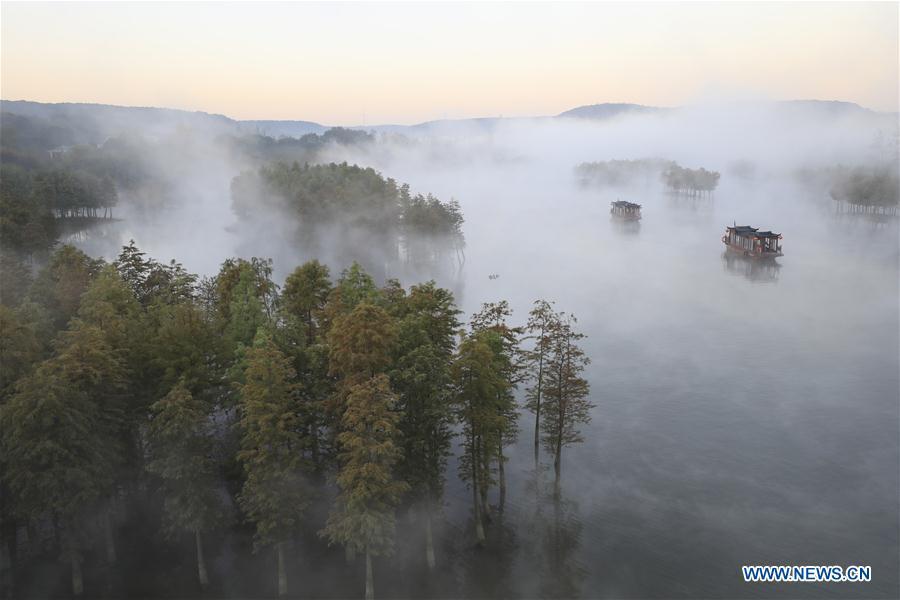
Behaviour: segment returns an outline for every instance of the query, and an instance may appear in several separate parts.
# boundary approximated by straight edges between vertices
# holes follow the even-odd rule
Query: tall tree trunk
[[[479,483],[479,490],[482,514],[482,518],[490,522],[490,508],[488,502],[488,482],[490,470],[486,449],[482,449],[483,443],[479,443],[481,460],[481,466],[480,473],[485,476]]]
[[[209,583],[207,569],[202,544],[201,533],[199,530],[195,530],[195,538],[197,558],[198,577],[201,588],[205,590]]]
[[[314,416],[313,421],[309,426],[309,433],[311,445],[311,460],[312,458],[314,472],[318,475],[321,469],[319,451],[318,428]]]
[[[540,425],[541,398],[542,392],[543,366],[543,349],[539,358],[539,365],[537,383],[535,413],[534,438],[534,464],[537,468],[539,464]],[[542,329],[539,344],[543,342],[544,333]]]
[[[435,567],[435,556],[433,540],[431,505],[431,500],[427,498],[426,503],[425,519],[426,521],[425,526],[426,548],[426,560],[429,570],[433,570]]]
[[[506,491],[506,484],[505,469],[504,465],[505,459],[503,452],[503,447],[502,436],[498,442],[498,466],[499,488],[499,511],[503,511],[505,505]]]
[[[14,549],[16,545],[16,534],[15,523],[10,527],[4,527],[2,545],[0,548],[0,577],[2,577],[2,592],[4,598],[13,598],[14,592],[14,570],[15,564]]]
[[[482,521],[481,510],[481,502],[479,493],[478,472],[478,459],[475,453],[475,443],[473,438],[472,447],[472,482],[473,500],[476,540],[477,546],[482,546],[485,541],[485,535]]]
[[[278,579],[278,596],[283,597],[287,595],[288,587],[287,575],[285,570],[284,547],[284,542],[280,542],[276,544]]]
[[[371,555],[367,545],[365,554],[366,558],[366,587],[365,596],[366,600],[374,600],[374,582]]]
[[[72,579],[72,591],[74,596],[79,597],[83,595],[83,578],[80,557],[76,551],[72,550],[70,552],[71,573]]]
[[[112,521],[110,517],[111,508],[107,507],[104,511],[103,516],[104,535],[107,561],[110,565],[115,564],[117,560],[117,556],[113,531]]]
[[[558,498],[560,494],[561,476],[561,458],[562,436],[562,427],[560,427],[556,437],[555,444],[554,469],[555,473],[555,494]]]

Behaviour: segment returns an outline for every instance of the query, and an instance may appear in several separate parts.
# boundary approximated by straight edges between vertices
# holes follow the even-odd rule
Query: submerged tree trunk
[[[535,413],[534,436],[534,464],[537,469],[539,463],[540,427],[540,418],[542,391],[543,369],[543,349],[541,349],[539,360],[538,373],[536,391]],[[541,343],[543,340],[544,332],[542,329],[541,334]]]
[[[209,583],[207,569],[203,549],[200,530],[195,530],[195,538],[197,558],[198,576],[199,582],[202,589],[206,589]]]
[[[113,532],[112,521],[110,517],[111,508],[107,507],[103,514],[103,523],[106,552],[107,562],[110,564],[114,564],[117,560],[117,556]]]
[[[284,542],[279,542],[276,546],[278,579],[278,593],[279,597],[287,596],[288,586],[287,575],[285,570],[284,547]]]
[[[482,518],[490,522],[491,518],[490,509],[488,502],[488,482],[490,471],[490,465],[488,461],[487,451],[481,452],[482,458],[481,473],[486,474],[485,479],[479,482],[479,488],[482,516]]]
[[[554,492],[556,497],[559,497],[560,493],[561,477],[561,459],[562,437],[562,429],[560,426],[560,430],[557,433],[555,444],[554,469],[555,473],[555,483]]]
[[[427,499],[427,503],[425,515],[425,528],[426,546],[425,550],[426,554],[426,560],[429,570],[433,570],[435,567],[435,557],[433,541],[431,506],[431,501]]]
[[[498,442],[498,467],[499,489],[499,494],[498,509],[502,512],[505,506],[506,490],[506,483],[504,463],[505,459],[503,452],[503,443],[501,438]]]
[[[367,545],[365,554],[366,556],[366,587],[365,596],[366,600],[374,600],[374,582],[371,555]]]
[[[472,482],[473,500],[476,542],[478,546],[482,546],[485,541],[485,535],[482,521],[481,508],[481,501],[479,492],[478,475],[478,459],[474,452],[475,444],[473,439],[472,448],[473,446],[472,469]]]
[[[70,551],[71,572],[72,580],[72,592],[74,596],[79,597],[83,595],[83,578],[80,557],[77,552],[73,550],[74,551]]]

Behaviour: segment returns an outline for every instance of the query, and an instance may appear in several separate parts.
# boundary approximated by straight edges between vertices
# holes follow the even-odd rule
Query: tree
[[[16,514],[28,520],[50,515],[63,530],[63,553],[71,565],[73,594],[79,596],[83,593],[82,552],[87,540],[87,517],[96,508],[96,504],[111,488],[120,450],[113,433],[118,420],[118,412],[111,400],[122,387],[123,367],[97,328],[82,326],[70,331],[61,341],[59,355],[44,362],[31,374],[18,383],[15,395],[0,408],[0,455],[3,461],[3,479],[12,495]]]
[[[239,384],[241,445],[238,457],[243,465],[246,478],[238,500],[248,519],[256,525],[255,549],[264,546],[275,546],[278,570],[278,595],[287,595],[287,577],[285,569],[285,546],[299,525],[309,501],[309,492],[302,474],[302,451],[306,443],[298,419],[297,383],[288,359],[280,352],[266,331],[260,328],[251,348],[247,350],[243,360],[243,383]]]
[[[25,297],[32,281],[31,271],[27,264],[4,252],[0,252],[0,279],[3,283],[0,287],[0,303],[10,307],[16,307]]]
[[[534,435],[534,465],[538,467],[539,459],[540,433],[542,398],[544,392],[545,372],[551,348],[551,334],[559,325],[559,317],[553,310],[552,303],[542,299],[534,302],[534,307],[530,312],[526,329],[530,335],[529,339],[535,340],[533,348],[526,353],[526,364],[531,385],[526,390],[526,407],[535,414]]]
[[[4,305],[0,304],[0,366],[0,405],[14,390],[14,384],[31,369],[38,360],[41,353],[41,346],[34,329],[24,320],[19,312]]]
[[[320,436],[327,400],[333,392],[332,380],[328,374],[327,329],[330,323],[325,310],[332,289],[329,268],[313,259],[296,268],[286,279],[280,302],[281,325],[276,336],[279,345],[292,360],[299,378],[305,382],[301,391],[303,411],[302,418],[309,437],[311,457],[317,475],[322,469]]]
[[[203,404],[193,397],[183,379],[177,383],[166,396],[151,406],[153,417],[150,425],[151,457],[147,470],[161,477],[164,494],[165,530],[170,537],[186,532],[194,534],[197,557],[198,579],[202,588],[206,588],[209,582],[202,544],[202,534],[211,530],[223,520],[223,510],[216,486],[216,464],[213,458],[213,439],[208,428],[208,418]]]
[[[29,292],[30,299],[47,307],[57,329],[63,329],[80,306],[81,296],[87,288],[91,280],[100,269],[103,261],[92,259],[73,246],[63,245],[53,253],[48,263],[37,276]]]
[[[128,388],[129,380],[126,362],[121,351],[110,344],[106,334],[100,328],[77,319],[73,319],[71,328],[60,335],[57,340],[57,354],[52,360],[57,362],[72,390],[85,394],[97,405],[98,413],[92,424],[92,438],[94,442],[108,448],[113,458],[107,465],[108,483],[103,491],[102,517],[104,530],[107,562],[111,564],[116,562],[117,556],[110,515],[112,498],[116,495],[118,484],[134,472],[133,466],[139,463],[135,434],[136,424],[129,402]]]
[[[215,397],[216,392],[221,391],[223,341],[215,332],[212,325],[195,302],[186,302],[175,304],[159,304],[152,307],[149,312],[154,325],[149,344],[149,364],[144,366],[144,370],[153,374],[154,380],[148,387],[155,389],[157,399],[182,380],[189,393],[204,399]]]
[[[548,364],[545,398],[545,417],[542,423],[544,445],[554,458],[555,488],[558,496],[560,490],[562,449],[566,446],[583,441],[578,426],[590,422],[590,409],[594,407],[587,398],[590,391],[589,383],[580,375],[591,361],[578,346],[577,342],[586,336],[573,330],[576,319],[571,315],[561,315],[559,322],[551,332],[551,347]]]
[[[497,450],[494,456],[497,462],[499,490],[499,508],[503,510],[506,495],[505,458],[503,448],[514,443],[518,435],[518,414],[514,391],[522,376],[521,353],[519,337],[523,332],[522,328],[508,326],[507,321],[512,313],[507,301],[503,300],[497,303],[485,303],[480,311],[472,315],[470,325],[472,332],[486,331],[496,334],[485,338],[493,350],[497,368],[506,384],[495,402],[498,418],[496,422],[497,430],[492,438],[497,445]],[[487,508],[486,496],[488,487],[482,487],[483,503]]]
[[[302,320],[305,326],[307,345],[312,345],[316,339],[320,326],[321,312],[326,304],[331,287],[328,267],[315,260],[311,260],[296,268],[286,280],[281,300],[284,311]]]
[[[452,436],[452,391],[449,366],[452,360],[455,343],[455,334],[459,323],[452,293],[429,282],[411,288],[409,296],[397,295],[398,312],[403,315],[398,324],[398,339],[396,355],[390,374],[393,388],[398,392],[402,416],[399,426],[403,453],[397,468],[401,478],[409,484],[413,502],[421,505],[425,519],[426,558],[429,568],[434,568],[435,562],[432,529],[432,516],[443,494],[444,474]]]
[[[329,345],[331,372],[342,379],[351,386],[382,372],[388,367],[396,337],[395,325],[389,314],[382,308],[369,303],[359,303],[350,313],[337,317],[329,333]]]
[[[490,464],[498,449],[503,417],[498,407],[498,399],[504,398],[509,386],[502,372],[493,347],[497,342],[497,332],[480,331],[466,337],[462,340],[451,369],[457,415],[463,426],[462,431],[464,439],[463,455],[460,460],[460,477],[468,482],[473,492],[475,530],[477,543],[481,545],[485,540],[483,520],[486,510],[486,490],[491,483]]]
[[[374,599],[374,581],[372,558],[388,554],[392,551],[395,526],[394,510],[401,495],[408,487],[406,483],[393,479],[392,471],[402,452],[395,441],[400,414],[396,410],[397,396],[391,391],[387,376],[380,374],[353,386],[346,397],[346,408],[341,419],[342,430],[339,436],[341,467],[336,479],[341,492],[322,534],[332,544],[340,544],[366,555],[366,600]]]
[[[348,313],[361,303],[377,304],[379,297],[379,291],[372,277],[355,261],[351,266],[343,271],[334,288],[329,295],[326,311],[326,320],[331,321],[335,320],[339,315]]]

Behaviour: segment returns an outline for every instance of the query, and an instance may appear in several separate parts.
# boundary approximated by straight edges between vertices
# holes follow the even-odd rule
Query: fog
[[[530,488],[532,415],[522,411],[519,446],[511,447],[509,507],[492,534],[503,539],[477,558],[460,546],[471,504],[451,462],[440,553],[454,564],[454,578],[432,594],[441,596],[728,597],[758,595],[887,597],[897,588],[900,469],[898,240],[896,222],[883,225],[836,217],[827,184],[797,176],[798,171],[896,161],[897,116],[817,105],[717,99],[670,111],[597,121],[551,118],[439,123],[427,128],[382,134],[366,148],[332,146],[320,158],[370,166],[419,192],[459,201],[465,216],[465,266],[392,273],[408,285],[430,277],[454,290],[460,307],[469,314],[484,302],[509,299],[516,323],[524,323],[532,301],[543,297],[577,316],[592,363],[588,374],[595,408],[583,443],[566,450],[563,462],[564,503],[557,514],[548,506],[540,517]],[[123,195],[115,215],[122,220],[77,241],[85,251],[111,259],[130,238],[157,260],[179,259],[192,272],[213,276],[225,257],[273,257],[277,282],[311,254],[292,239],[291,217],[277,212],[239,220],[231,210],[230,179],[258,163],[198,134],[175,155],[153,157],[172,185],[162,209]],[[656,175],[620,188],[580,184],[573,169],[583,161],[658,158],[721,172],[721,182],[710,200],[686,200],[667,195]],[[871,584],[748,586],[739,578],[741,564],[872,565]],[[784,256],[771,268],[723,256],[722,233],[732,222],[783,233]],[[394,576],[381,578],[382,595],[420,596],[417,578],[401,575],[406,539],[399,521],[399,555],[384,565]],[[619,198],[643,205],[643,218],[637,230],[623,230],[610,223],[609,203]],[[341,597],[356,591],[339,585],[317,592]],[[542,522],[557,519],[551,539]],[[228,562],[227,551],[212,560]]]

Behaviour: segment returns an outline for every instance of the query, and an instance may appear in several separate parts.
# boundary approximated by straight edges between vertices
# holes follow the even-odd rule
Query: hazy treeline
[[[676,161],[654,158],[645,159],[597,161],[580,163],[574,170],[582,185],[594,185],[607,187],[628,186],[642,183],[647,184],[654,180],[661,180],[669,191],[681,194],[691,194],[710,193],[717,187],[720,176],[718,172],[706,170],[705,168],[692,169],[680,166]]]
[[[580,426],[589,420],[588,384],[580,375],[588,361],[580,349],[575,319],[540,301],[525,324],[513,326],[507,302],[488,303],[463,327],[452,293],[429,282],[405,289],[394,279],[380,286],[356,263],[333,279],[328,268],[315,260],[297,267],[280,287],[273,281],[271,260],[227,259],[216,276],[200,279],[174,262],[165,265],[148,258],[132,243],[111,263],[93,259],[71,246],[61,246],[32,280],[27,269],[5,282],[0,315],[2,375],[0,382],[0,445],[3,548],[15,574],[42,557],[60,557],[70,570],[73,594],[88,593],[82,563],[97,560],[113,572],[120,559],[121,529],[142,502],[158,505],[158,529],[175,542],[187,535],[195,540],[198,587],[206,587],[213,577],[204,557],[210,540],[226,531],[250,527],[255,549],[275,551],[279,595],[289,591],[284,557],[301,531],[315,526],[324,543],[340,545],[366,563],[366,596],[374,595],[373,557],[390,554],[396,532],[395,510],[404,506],[418,510],[421,546],[430,569],[438,565],[430,520],[442,510],[445,472],[454,437],[461,436],[459,476],[473,489],[474,541],[482,545],[492,512],[503,508],[506,492],[504,447],[515,441],[520,425],[515,389],[524,387],[527,407],[534,415],[535,459],[541,444],[554,460],[558,490],[563,448],[580,440]],[[327,522],[308,524],[307,506],[321,496],[331,498]],[[487,503],[490,489],[499,489],[499,505]]]
[[[714,171],[709,171],[704,168],[692,169],[679,166],[676,162],[666,168],[661,176],[668,190],[676,193],[692,195],[709,194],[716,189],[721,175]]]
[[[582,185],[592,185],[612,187],[617,186],[625,186],[659,180],[660,175],[676,163],[672,161],[655,158],[645,159],[597,161],[580,163],[574,170]]]
[[[311,255],[334,254],[335,262],[346,264],[357,259],[365,261],[367,269],[384,274],[386,265],[395,266],[401,260],[407,263],[433,263],[448,257],[461,262],[464,245],[462,211],[456,201],[443,202],[431,195],[412,195],[407,184],[400,185],[372,169],[346,164],[301,165],[296,162],[292,164],[280,163],[238,176],[231,183],[233,210],[241,220],[270,219],[272,214],[286,215],[296,222],[295,239]]]
[[[892,167],[869,167],[845,168],[837,169],[833,174],[833,183],[829,194],[835,201],[849,205],[852,209],[883,214],[896,214],[900,197],[900,180],[896,164]]]

